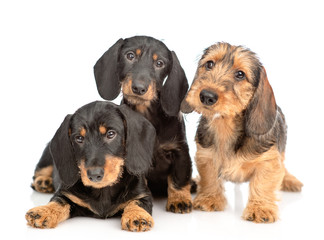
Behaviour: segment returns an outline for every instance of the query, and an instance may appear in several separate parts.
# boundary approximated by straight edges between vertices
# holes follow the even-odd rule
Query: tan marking
[[[45,167],[35,171],[34,176],[34,180],[31,186],[37,191],[39,192],[46,193],[52,193],[54,192],[53,179],[52,180],[53,166],[51,165],[46,167]]]
[[[158,55],[157,54],[153,54],[152,59],[153,57],[154,62],[155,61],[158,59]]]
[[[105,133],[106,135],[107,129],[105,126],[101,125],[100,124],[99,131],[100,133],[104,135]]]
[[[139,56],[140,56],[142,51],[140,50],[142,49],[136,49],[136,55]]]
[[[188,213],[192,211],[192,200],[190,190],[190,184],[189,184],[185,186],[180,189],[175,188],[172,180],[171,176],[168,176],[168,198],[166,207],[167,211],[171,211],[171,206],[174,207],[174,212],[177,213]],[[187,209],[179,207],[179,203],[182,207],[183,204],[187,205]]]
[[[86,133],[86,130],[83,126],[80,130],[80,135],[84,137],[85,137]]]
[[[51,202],[46,205],[33,208],[28,211],[25,216],[28,225],[35,228],[55,228],[58,224],[59,223],[69,218],[70,214],[70,206],[71,205],[67,204],[62,205],[56,202]]]
[[[46,167],[45,167],[35,171],[34,175],[35,177],[42,176],[52,176],[53,170],[53,165],[51,165]]]
[[[126,206],[122,215],[121,222],[122,229],[125,230],[135,232],[140,232],[149,231],[154,225],[154,221],[151,215],[142,208],[138,206],[138,201],[135,200],[128,203],[128,205]]]
[[[74,195],[69,193],[64,193],[65,196],[71,200],[71,201],[80,206],[88,209],[94,213],[98,215],[98,214],[91,206],[91,205],[85,202],[81,199]]]
[[[79,165],[81,175],[81,179],[84,185],[86,186],[90,186],[96,188],[102,188],[107,186],[111,186],[116,183],[117,183],[123,172],[124,160],[121,158],[108,155],[107,155],[105,159],[104,171],[104,175],[103,179],[99,182],[92,182],[87,176],[87,170],[90,168],[86,168],[84,160],[82,160],[80,166]]]

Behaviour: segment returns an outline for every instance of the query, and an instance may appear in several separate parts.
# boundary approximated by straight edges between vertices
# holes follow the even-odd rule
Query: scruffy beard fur
[[[284,167],[286,134],[286,127],[285,120],[280,108],[276,105],[273,93],[266,76],[265,70],[253,52],[240,46],[236,47],[226,43],[218,43],[207,49],[201,59],[192,85],[182,105],[184,112],[195,111],[202,114],[196,136],[197,150],[195,159],[200,177],[198,185],[198,192],[193,204],[194,208],[206,211],[219,211],[224,210],[226,203],[223,181],[241,182],[250,181],[249,201],[243,213],[243,219],[258,223],[275,222],[278,218],[278,210],[276,193],[279,189],[290,191],[301,191],[302,183],[289,173]],[[216,103],[211,105],[203,104],[200,98],[200,92],[205,89],[218,95]],[[245,72],[245,78],[239,81],[234,77],[238,70]],[[212,61],[215,65],[210,68],[205,67],[208,61]]]

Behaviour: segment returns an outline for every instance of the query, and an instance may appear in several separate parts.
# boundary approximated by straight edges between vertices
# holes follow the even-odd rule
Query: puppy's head
[[[101,96],[107,100],[112,100],[117,97],[121,88],[124,98],[133,105],[150,106],[151,102],[160,100],[162,107],[167,114],[175,117],[179,111],[181,102],[188,88],[187,80],[184,72],[175,53],[171,51],[160,41],[150,37],[140,36],[124,39],[120,39],[99,59],[94,67],[94,72],[98,90]]]
[[[273,124],[276,114],[276,104],[272,89],[267,79],[266,73],[264,68],[254,53],[248,49],[239,46],[235,46],[225,43],[219,43],[207,48],[199,62],[198,68],[192,85],[181,105],[181,111],[188,113],[194,110],[202,114],[210,121],[219,118],[234,117],[237,115],[245,114],[245,124],[247,132],[251,134],[265,134]]]
[[[85,186],[97,188],[101,188],[112,185],[118,182],[122,176],[125,169],[132,175],[144,174],[149,169],[152,160],[153,144],[155,137],[155,131],[153,127],[145,118],[129,109],[127,106],[118,106],[112,103],[104,102],[93,102],[77,110],[75,114],[67,116],[51,141],[50,146],[50,151],[60,178],[65,186],[71,186],[80,178]]]

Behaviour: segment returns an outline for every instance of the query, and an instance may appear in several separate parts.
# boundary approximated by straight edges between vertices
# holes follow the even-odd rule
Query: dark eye
[[[129,52],[126,54],[126,58],[131,61],[135,58],[135,54],[133,52]]]
[[[84,137],[83,136],[79,136],[79,135],[75,137],[75,141],[80,144],[82,144],[84,140]]]
[[[161,68],[164,66],[164,62],[162,60],[158,60],[156,63],[156,67]]]
[[[116,132],[113,130],[108,130],[107,133],[107,135],[106,135],[108,139],[112,139],[116,136]]]
[[[207,61],[205,65],[205,66],[207,70],[211,70],[214,66],[215,65],[213,61]]]
[[[241,81],[245,79],[245,73],[243,71],[239,71],[235,73],[235,76],[238,81]]]

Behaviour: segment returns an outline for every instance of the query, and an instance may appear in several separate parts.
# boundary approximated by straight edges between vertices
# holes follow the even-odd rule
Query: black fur
[[[130,79],[134,82],[139,82],[145,86],[153,85],[156,86],[155,92],[156,98],[150,102],[149,107],[142,114],[152,123],[156,130],[157,136],[154,152],[154,166],[148,174],[148,183],[150,188],[154,194],[166,194],[167,190],[167,178],[170,176],[175,187],[179,189],[190,183],[192,170],[192,166],[186,139],[184,122],[179,112],[181,103],[188,89],[188,83],[184,72],[175,53],[167,48],[162,42],[150,37],[140,36],[118,40],[96,63],[94,70],[98,91],[104,99],[114,99],[120,91],[121,85],[126,78]],[[130,106],[133,110],[137,110],[140,105],[141,96],[136,97],[139,103],[134,103],[124,94],[122,102]],[[135,56],[134,61],[128,61],[127,54],[131,52],[135,55],[137,49],[141,50],[140,56]],[[164,64],[162,68],[156,68],[156,62],[162,60]],[[153,57],[154,53],[159,57],[156,61]],[[112,61],[115,64],[109,65]]]
[[[155,138],[155,130],[151,124],[143,117],[130,109],[126,105],[118,106],[112,103],[96,101],[83,106],[72,115],[67,115],[63,122],[51,141],[47,146],[36,168],[36,172],[47,166],[54,165],[53,178],[54,185],[56,192],[51,200],[63,204],[68,204],[71,206],[70,217],[79,216],[89,216],[99,218],[105,218],[110,217],[118,213],[120,205],[135,199],[139,201],[138,205],[145,209],[148,213],[152,214],[152,196],[145,182],[145,175],[151,166],[153,150]],[[80,163],[83,158],[86,167],[90,167],[104,166],[106,154],[125,160],[120,179],[111,185],[100,188],[95,188],[91,186],[85,186],[80,176],[79,169]],[[116,136],[110,141],[106,141],[107,136],[99,132],[100,124],[116,132]],[[69,194],[75,196],[91,207],[89,208],[79,205],[68,198]],[[75,140],[79,137],[82,127],[87,131],[82,145]]]

